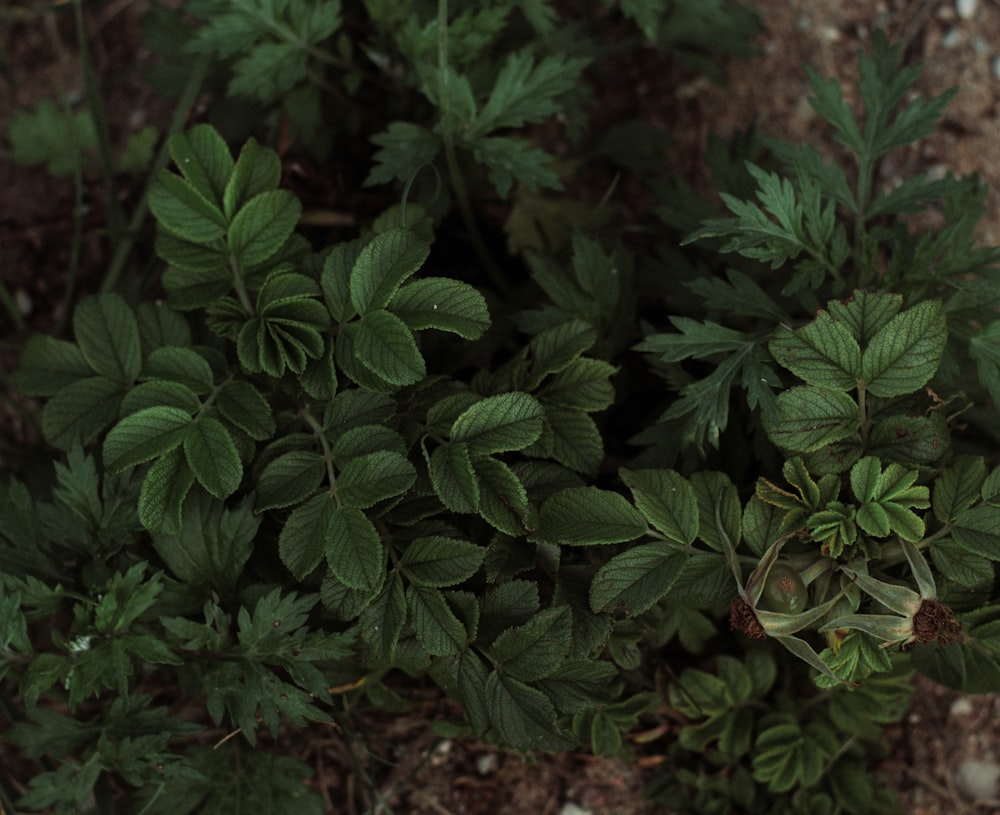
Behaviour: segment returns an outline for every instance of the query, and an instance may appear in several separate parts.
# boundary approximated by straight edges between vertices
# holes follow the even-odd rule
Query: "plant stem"
[[[53,331],[54,336],[58,337],[64,334],[72,310],[81,253],[83,225],[83,185],[82,162],[78,159],[74,167],[74,194],[73,217],[73,232],[71,244],[69,269],[67,275],[67,281],[60,310]],[[78,145],[74,145],[74,149],[79,153]]]
[[[510,285],[489,251],[483,239],[474,214],[458,161],[453,135],[446,132],[443,136],[444,151],[450,179],[458,210],[473,248],[483,267],[494,286],[500,294],[507,294],[510,290]],[[438,77],[439,87],[438,100],[442,115],[448,113],[448,46],[447,42],[448,28],[448,0],[438,0]]]
[[[859,422],[860,427],[862,452],[867,453],[870,431],[873,424],[867,414],[866,393],[866,386],[862,383],[858,383],[858,390]]]
[[[125,233],[117,244],[106,274],[101,286],[101,291],[108,292],[116,288],[148,210],[148,192],[154,181],[157,171],[166,166],[169,158],[169,135],[179,131],[186,121],[188,112],[199,93],[210,63],[210,58],[204,54],[194,62],[186,84],[178,101],[168,132],[168,138],[164,139],[151,168],[146,188],[132,215]]]
[[[27,327],[26,322],[17,305],[3,281],[0,279],[0,302],[4,306],[17,329],[23,331]]]

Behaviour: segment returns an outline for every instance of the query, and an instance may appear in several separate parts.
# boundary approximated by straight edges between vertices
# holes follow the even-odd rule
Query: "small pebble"
[[[481,775],[485,776],[491,774],[497,767],[498,761],[496,753],[486,753],[477,757],[476,764],[477,772]]]
[[[961,44],[965,38],[964,32],[957,28],[951,28],[946,32],[942,38],[941,43],[942,48],[948,50],[952,50]]]
[[[956,0],[956,10],[960,18],[964,20],[970,20],[975,16],[978,6],[978,0]]]
[[[1000,79],[1000,57],[996,57],[992,62],[992,71],[995,78]]]
[[[951,716],[966,716],[972,714],[974,709],[972,703],[968,697],[963,696],[955,699],[950,708],[950,712]]]
[[[30,315],[33,309],[33,303],[31,298],[27,292],[22,289],[18,289],[13,296],[18,309],[23,316],[27,316]]]
[[[566,802],[559,811],[559,815],[591,815],[591,811],[571,802]]]
[[[956,777],[956,782],[959,788],[966,794],[975,800],[991,799],[995,797],[997,792],[997,785],[1000,780],[1000,766],[993,762],[966,760],[959,766]]]

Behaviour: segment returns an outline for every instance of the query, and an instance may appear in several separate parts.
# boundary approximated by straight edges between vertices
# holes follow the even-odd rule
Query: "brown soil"
[[[756,121],[763,132],[795,142],[807,139],[828,152],[840,149],[806,101],[809,94],[803,64],[846,81],[856,74],[856,51],[867,48],[876,26],[905,44],[905,59],[925,61],[917,89],[926,96],[956,85],[961,89],[937,132],[921,145],[898,153],[883,163],[881,182],[890,186],[916,172],[980,172],[991,187],[989,213],[979,232],[983,242],[1000,242],[1000,120],[1000,77],[1000,3],[981,0],[968,20],[957,14],[955,0],[757,0],[764,26],[756,58],[726,65],[726,88],[672,67],[673,74],[643,76],[644,65],[636,65],[635,106],[652,121],[664,124],[677,139],[672,160],[693,168],[693,180],[705,187],[696,159],[711,128],[725,136]],[[481,743],[435,739],[426,717],[412,715],[376,723],[372,738],[395,769],[385,774],[384,792],[405,781],[390,803],[394,812],[449,815],[557,815],[569,802],[594,815],[633,815],[662,811],[642,799],[643,769],[636,760],[602,760],[589,755],[539,756],[530,763]],[[881,767],[903,798],[903,811],[909,815],[1000,814],[1000,801],[966,799],[953,778],[964,759],[995,761],[1000,757],[1000,699],[992,696],[966,698],[918,679],[913,707],[903,724],[890,728],[891,756]],[[53,180],[43,169],[14,166],[8,146],[0,146],[0,265],[3,283],[20,306],[29,329],[48,331],[57,319],[65,291],[74,223],[73,180]],[[83,89],[69,5],[1,7],[0,124],[17,107],[60,94],[80,95]],[[170,114],[141,84],[138,72],[148,55],[136,47],[142,4],[121,1],[95,5],[86,17],[96,72],[110,89],[110,126],[118,141],[147,122],[162,128]],[[359,784],[346,759],[338,732],[316,732],[302,751],[317,769],[316,781],[333,813],[351,813],[349,792]],[[108,260],[100,179],[87,177],[84,191],[83,232],[76,291],[83,294],[98,284]],[[28,408],[9,392],[0,396],[0,433],[22,443],[31,438]],[[0,309],[0,377],[6,380],[25,336]],[[140,192],[135,180],[119,179],[118,202],[128,211]],[[0,457],[18,454],[9,440],[0,447]],[[0,741],[0,766],[6,763]]]

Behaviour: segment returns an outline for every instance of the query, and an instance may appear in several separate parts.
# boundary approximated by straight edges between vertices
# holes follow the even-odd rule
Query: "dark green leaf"
[[[21,391],[30,396],[52,396],[63,388],[83,378],[91,376],[93,372],[79,348],[73,344],[44,334],[30,338],[22,353],[13,379],[14,383]]]
[[[630,470],[622,468],[618,473],[631,492],[635,505],[649,523],[670,540],[683,545],[691,545],[698,533],[698,504],[693,490],[688,481],[672,470]]]
[[[431,328],[450,332],[471,340],[479,338],[490,326],[489,313],[484,298],[469,284],[445,278],[428,277],[402,286],[393,296],[387,308],[397,316],[412,330],[421,330]]]
[[[870,393],[882,397],[898,396],[913,392],[926,385],[936,371],[942,355],[947,337],[946,323],[940,301],[924,301],[892,318],[873,338],[864,352],[861,372]]]
[[[687,561],[687,553],[677,546],[660,540],[633,547],[615,556],[598,570],[594,577],[590,591],[590,607],[596,612],[621,612],[629,616],[636,616],[646,611],[668,593],[684,568]]]
[[[404,492],[412,486],[416,478],[416,471],[412,464],[401,453],[385,450],[381,450],[352,459],[343,466],[336,479],[336,493],[341,506],[367,509],[382,500],[396,496]]]
[[[471,577],[483,563],[485,549],[470,542],[441,536],[419,537],[408,545],[399,563],[399,567],[413,584],[431,587],[446,587],[459,584]]]
[[[421,380],[426,374],[425,364],[411,332],[398,317],[385,310],[374,310],[366,313],[354,338],[354,348],[358,358],[366,368],[386,381],[396,386],[411,385]]]
[[[222,416],[253,439],[259,441],[267,439],[275,433],[275,421],[272,415],[270,406],[262,394],[252,385],[246,382],[236,380],[225,383],[219,390],[217,397],[216,404]]]
[[[199,395],[204,395],[210,392],[213,386],[214,378],[211,368],[205,358],[189,348],[165,347],[153,350],[146,359],[142,369],[142,380],[166,380],[183,384]]]
[[[538,438],[542,431],[542,406],[527,393],[513,392],[484,398],[464,411],[453,423],[450,434],[452,442],[464,442],[472,455],[487,455],[500,452],[520,450],[528,446]]]
[[[480,491],[467,444],[462,443],[453,443],[436,448],[430,456],[429,471],[435,492],[446,507],[455,512],[471,513],[478,510],[480,501]]]
[[[101,375],[130,384],[139,374],[142,363],[138,326],[133,312],[118,294],[103,294],[87,298],[76,307],[73,319],[74,333],[82,353],[93,370]]]
[[[321,546],[325,544],[326,561],[335,576],[348,587],[368,591],[376,591],[385,579],[385,548],[377,530],[370,520],[359,509],[338,507],[327,511],[328,520]]]
[[[402,283],[422,265],[429,253],[429,246],[413,231],[401,228],[395,228],[375,235],[367,246],[363,249],[355,262],[350,275],[350,297],[355,310],[365,316],[371,310],[384,309]]]
[[[229,249],[237,262],[244,268],[263,262],[277,253],[294,230],[301,214],[301,206],[297,198],[286,190],[270,190],[259,193],[242,206],[235,216],[229,228],[227,238]]]
[[[492,671],[487,678],[486,694],[492,722],[502,743],[518,750],[570,750],[575,744],[575,740],[556,725],[556,712],[550,700],[540,691],[514,678]]]
[[[310,497],[319,486],[326,471],[323,457],[311,451],[297,450],[279,456],[268,463],[258,477],[256,511],[261,512],[265,510],[290,506]]]
[[[117,472],[160,456],[173,450],[183,443],[192,418],[188,412],[174,407],[158,406],[141,410],[126,417],[113,427],[106,437],[103,448],[105,466],[112,472]]]
[[[203,416],[189,426],[183,442],[185,455],[189,466],[199,482],[208,492],[217,498],[226,498],[237,489],[242,479],[243,467],[237,450],[230,434],[218,420]]]
[[[636,539],[647,532],[647,524],[642,515],[620,495],[593,487],[578,487],[564,490],[551,497],[542,505],[539,515],[539,537],[549,541],[577,545],[594,545],[624,542]]]
[[[195,477],[180,449],[176,449],[157,460],[148,470],[140,491],[138,506],[138,518],[145,528],[153,532],[161,531],[165,534],[173,534],[181,529],[182,521],[182,509],[184,501],[195,481]]]
[[[150,210],[162,227],[175,235],[196,243],[209,243],[223,236],[228,223],[220,208],[202,195],[187,181],[165,170],[160,170],[148,194],[148,202]]]
[[[251,199],[259,194],[276,188],[280,182],[281,174],[281,162],[276,152],[269,148],[263,147],[251,137],[244,145],[226,184],[222,197],[226,216],[230,219]]]
[[[777,401],[778,412],[771,420],[765,417],[764,424],[770,438],[779,446],[797,452],[810,452],[818,450],[834,442],[850,438],[857,433],[859,419],[858,406],[848,394],[809,386],[796,386],[780,394]]]
[[[171,157],[182,174],[198,193],[218,207],[222,206],[223,192],[230,179],[234,164],[229,148],[217,130],[209,125],[200,124],[184,132],[173,133],[168,141]]]
[[[466,628],[450,609],[439,589],[412,585],[406,591],[409,619],[418,641],[428,654],[436,656],[446,656],[459,653],[466,645]]]
[[[572,637],[572,614],[567,606],[543,610],[523,624],[503,631],[496,639],[490,649],[490,654],[498,668],[503,674],[524,681],[531,681],[544,678],[554,673],[568,656]]]
[[[100,431],[112,423],[118,415],[123,393],[121,382],[102,376],[91,376],[76,381],[61,389],[45,406],[42,416],[42,431],[47,441],[59,449],[67,450],[76,442],[87,443]]]

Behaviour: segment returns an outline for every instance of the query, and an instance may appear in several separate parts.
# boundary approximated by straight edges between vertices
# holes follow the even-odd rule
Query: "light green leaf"
[[[382,500],[396,496],[408,490],[413,484],[416,478],[416,470],[406,457],[397,452],[382,450],[360,456],[347,462],[336,477],[336,493],[341,506],[366,509]]]
[[[539,538],[548,541],[576,545],[598,545],[632,541],[647,532],[647,524],[642,515],[619,494],[592,487],[580,487],[563,490],[550,498],[542,505],[539,515]]]
[[[263,262],[277,253],[294,230],[301,214],[301,206],[297,198],[287,190],[270,190],[258,194],[249,200],[236,214],[228,231],[227,240],[230,251],[241,267],[245,268]]]
[[[485,549],[470,542],[437,535],[418,538],[408,545],[399,563],[399,567],[411,582],[418,585],[441,588],[456,585],[472,577],[483,563]]]
[[[133,312],[118,294],[109,293],[89,297],[78,305],[73,316],[74,333],[81,352],[93,370],[98,374],[130,384],[139,375],[142,364],[141,347],[137,323]]]
[[[451,429],[451,442],[464,442],[472,455],[487,455],[500,452],[522,450],[541,436],[543,408],[531,395],[521,392],[512,392],[484,398],[464,411],[454,422]]]
[[[297,450],[284,453],[268,463],[258,478],[257,487],[257,500],[255,508],[258,513],[265,510],[290,506],[310,497],[319,486],[325,474],[325,462],[322,456],[311,451]]]
[[[913,392],[926,385],[938,368],[947,338],[946,322],[940,301],[923,301],[892,318],[873,338],[863,354],[861,373],[869,392],[880,397],[899,396]]]
[[[635,616],[645,612],[668,593],[687,563],[687,554],[678,546],[662,541],[655,541],[633,547],[615,556],[596,572],[590,590],[590,606],[595,613],[623,613],[628,616]]]
[[[118,472],[170,452],[181,445],[192,422],[192,416],[187,412],[176,407],[158,406],[141,410],[124,418],[110,430],[105,439],[103,448],[104,462],[110,472]]]
[[[429,245],[413,231],[401,228],[395,228],[375,235],[370,242],[361,252],[353,266],[350,276],[350,297],[355,310],[365,316],[369,310],[384,309],[402,283],[424,263],[429,252]]]
[[[779,446],[797,452],[812,452],[820,449],[831,443],[850,438],[858,432],[859,414],[858,406],[848,394],[809,386],[796,386],[780,394],[777,400],[777,413],[771,418],[764,417],[764,425],[771,440]]]
[[[437,329],[450,332],[469,340],[477,339],[490,327],[490,319],[485,300],[473,287],[466,283],[445,278],[429,277],[402,286],[393,296],[387,308],[402,320],[410,330]]]
[[[323,542],[327,563],[334,575],[348,587],[368,591],[376,591],[385,579],[385,549],[378,532],[370,520],[359,509],[338,507],[327,512],[328,519]]]
[[[395,386],[403,386],[415,384],[426,376],[425,364],[411,332],[398,317],[385,310],[373,310],[365,314],[354,338],[354,347],[357,357],[368,370]]]
[[[242,480],[243,468],[238,452],[229,433],[218,420],[203,416],[189,426],[183,442],[184,450],[188,464],[201,485],[216,498],[223,499],[235,492]]]
[[[690,545],[697,535],[699,526],[697,498],[689,482],[673,470],[630,470],[622,468],[618,473],[631,492],[635,505],[649,523],[670,540],[683,545]]]
[[[856,388],[861,371],[862,352],[860,346],[848,328],[826,311],[821,311],[814,321],[794,331],[779,328],[776,337],[769,343],[769,350],[778,362],[808,384],[828,389],[847,391]]]

